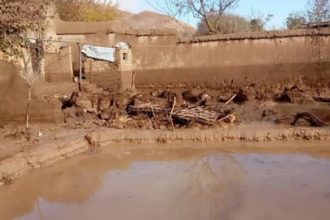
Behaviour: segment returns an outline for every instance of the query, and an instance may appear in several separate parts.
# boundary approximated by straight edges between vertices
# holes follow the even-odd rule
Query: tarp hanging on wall
[[[115,48],[101,47],[94,46],[88,45],[84,45],[82,49],[82,53],[83,53],[88,57],[96,59],[103,60],[111,62],[115,62]]]

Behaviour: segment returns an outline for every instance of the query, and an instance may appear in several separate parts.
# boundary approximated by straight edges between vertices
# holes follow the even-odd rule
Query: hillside
[[[116,19],[112,21],[106,22],[70,22],[58,20],[56,23],[56,29],[58,34],[81,34],[85,33],[106,32],[115,32],[122,33],[126,32],[135,33],[144,33],[148,32],[159,33],[175,33],[180,36],[189,36],[195,33],[195,29],[189,25],[182,22],[176,20],[166,15],[161,14],[149,11],[145,11],[138,14],[133,14],[128,12],[120,11],[120,16]]]
[[[154,12],[149,11],[145,11],[138,14],[134,14],[129,16],[126,16],[118,20],[120,21],[122,26],[126,27],[130,27],[132,29],[146,30],[155,29],[160,29],[171,30],[176,32],[180,34],[189,33],[194,33],[195,29],[189,25],[168,16]]]

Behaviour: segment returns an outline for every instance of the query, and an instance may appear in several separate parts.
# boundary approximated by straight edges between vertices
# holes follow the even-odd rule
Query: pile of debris
[[[228,123],[232,124],[238,121],[235,112],[227,109],[230,102],[242,102],[241,90],[233,96],[228,98],[224,104],[219,105],[212,96],[205,92],[199,93],[189,90],[183,92],[179,95],[173,92],[165,90],[158,90],[147,94],[138,94],[121,92],[113,93],[105,92],[101,94],[94,95],[75,92],[69,97],[60,99],[63,103],[62,108],[65,114],[65,122],[74,127],[80,127],[103,126],[121,128],[141,128],[154,129],[179,128],[185,126],[214,126],[220,123]]]
[[[234,93],[223,92],[219,96],[219,91],[215,91],[213,94],[200,90],[176,90],[176,92],[167,90],[154,90],[150,92],[139,93],[126,91],[122,92],[104,91],[96,94],[73,92],[70,97],[65,97],[61,99],[66,123],[69,127],[86,128],[103,126],[117,128],[169,129],[188,127],[205,127],[226,126],[236,124],[240,122],[240,118],[245,121],[254,120],[261,115],[261,120],[294,125],[299,124],[303,121],[309,122],[313,126],[326,126],[325,122],[312,113],[301,112],[296,115],[286,115],[278,117],[277,113],[269,109],[264,108],[262,114],[256,115],[260,105],[255,96],[259,94],[255,88],[255,84],[243,89],[237,88]],[[277,102],[294,103],[299,104],[309,102],[328,102],[329,99],[319,95],[314,97],[297,86],[285,87],[282,92],[275,94],[273,98]],[[248,103],[242,107],[247,101],[251,101]]]
[[[283,91],[280,93],[275,94],[274,99],[274,100],[278,102],[291,103],[296,103],[300,104],[305,103],[311,103],[314,101],[313,98],[306,92],[305,94],[304,90],[295,85],[289,88],[288,87],[284,87]]]

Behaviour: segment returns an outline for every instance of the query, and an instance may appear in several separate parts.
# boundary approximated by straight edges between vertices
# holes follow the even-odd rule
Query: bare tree
[[[208,33],[216,33],[219,28],[219,22],[223,14],[230,8],[236,5],[239,0],[163,0],[153,1],[153,3],[149,0],[147,0],[148,3],[159,11],[163,12],[173,17],[179,17],[191,15],[196,18],[200,20],[201,22],[205,23]],[[159,2],[163,2],[162,4]]]
[[[228,34],[235,33],[246,32],[250,30],[250,22],[247,18],[237,15],[226,13],[225,13],[220,20],[218,26],[217,32],[223,34]],[[198,25],[198,34],[205,34],[209,33],[209,32],[206,26],[205,22],[199,22]],[[211,17],[208,19],[212,19],[212,23],[215,18],[217,17]]]
[[[265,27],[268,22],[273,18],[273,14],[268,14],[265,18],[265,16],[261,14],[257,16],[255,16],[250,20],[249,24],[250,28],[250,31],[254,32],[263,31],[265,30]]]
[[[299,12],[293,12],[289,14],[289,15],[286,19],[286,23],[287,29],[294,29],[302,27],[306,22],[306,18],[305,18],[304,14],[303,14]]]
[[[41,33],[45,25],[47,7],[50,0],[0,0],[0,51],[8,57],[14,58],[16,60],[16,64],[20,63],[22,68],[21,72],[21,76],[26,82],[28,87],[27,96],[27,101],[25,118],[26,122],[26,135],[28,139],[30,138],[29,115],[32,86],[40,74],[40,60],[43,55],[42,47],[39,42],[32,43],[27,39],[28,33]]]
[[[307,8],[307,14],[309,22],[316,22],[329,21],[330,19],[330,0],[309,0]]]
[[[40,79],[41,71],[41,60],[43,59],[44,55],[43,44],[41,40],[37,40],[33,43],[29,40],[25,40],[24,45],[25,46],[21,48],[21,53],[23,65],[22,64],[21,76],[25,81],[27,85],[28,89],[26,105],[25,119],[26,127],[26,134],[27,140],[30,140],[31,135],[30,134],[30,110],[32,91],[32,87],[34,83]]]

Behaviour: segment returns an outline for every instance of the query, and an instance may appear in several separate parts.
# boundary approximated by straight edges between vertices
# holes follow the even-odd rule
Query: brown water
[[[179,220],[206,220],[210,219],[237,220],[330,220],[330,161],[329,157],[330,147],[325,144],[319,147],[304,146],[290,147],[256,148],[245,146],[213,148],[202,148],[187,145],[180,148],[175,148],[166,145],[154,147],[121,147],[104,149],[100,152],[86,154],[50,167],[37,170],[31,174],[17,180],[11,185],[0,188],[0,219],[69,219],[79,219],[150,220],[172,219]]]

